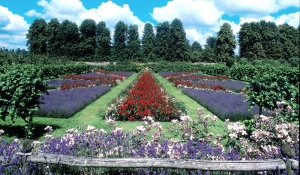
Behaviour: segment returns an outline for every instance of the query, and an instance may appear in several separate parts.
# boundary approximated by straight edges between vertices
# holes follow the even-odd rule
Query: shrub
[[[226,62],[226,66],[230,67],[229,68],[233,66],[235,62],[234,58],[231,58],[231,57],[227,59]]]

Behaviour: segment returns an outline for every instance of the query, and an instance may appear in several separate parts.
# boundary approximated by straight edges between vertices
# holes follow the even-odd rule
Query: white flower
[[[4,133],[4,130],[2,129],[0,129],[0,135]]]
[[[85,130],[90,131],[91,131],[95,129],[95,127],[94,126],[88,125],[87,129]]]
[[[144,126],[138,126],[136,127],[138,131],[142,132],[146,131],[145,130]]]
[[[176,119],[174,119],[170,121],[174,124],[175,124],[179,121]]]
[[[237,134],[235,133],[231,133],[229,134],[230,138],[237,138]]]
[[[43,129],[49,132],[52,132],[53,130],[54,129],[50,126],[46,126],[48,127],[45,128]]]

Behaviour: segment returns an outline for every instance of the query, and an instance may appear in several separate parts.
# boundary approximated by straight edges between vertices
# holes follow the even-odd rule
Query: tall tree
[[[202,47],[200,43],[196,41],[194,41],[190,47],[189,50],[189,55],[190,59],[192,62],[196,62],[203,61],[202,57],[203,51]]]
[[[61,43],[61,45],[60,49],[61,55],[65,56],[70,57],[71,60],[76,60],[78,56],[78,50],[79,38],[79,33],[77,24],[68,20],[64,20],[61,24],[59,30],[59,35]]]
[[[282,58],[282,54],[281,43],[277,41],[279,41],[279,31],[277,25],[273,22],[267,22],[263,20],[259,22],[260,28],[259,26],[261,36],[262,36],[261,40],[261,44],[262,44],[265,51],[266,57],[270,59],[276,59],[274,60],[280,59]]]
[[[205,46],[205,47],[203,51],[202,58],[204,62],[214,62],[215,58],[215,54],[214,51],[210,46],[206,45]]]
[[[107,28],[105,22],[101,21],[96,26],[96,38],[97,44],[96,53],[99,61],[108,61],[107,58],[111,53],[111,37],[109,28]]]
[[[186,34],[184,30],[182,22],[177,18],[175,18],[171,23],[171,43],[172,43],[170,48],[171,50],[171,61],[189,61],[188,58],[188,45],[186,37]]]
[[[200,43],[196,41],[194,41],[191,46],[191,50],[194,51],[196,51],[200,53],[204,50],[203,49]]]
[[[233,57],[236,43],[235,38],[233,34],[233,32],[229,23],[224,23],[221,27],[219,32],[217,34],[216,45],[215,49],[215,53],[217,61],[225,62],[229,57]]]
[[[27,44],[26,44],[31,53],[36,54],[46,54],[47,50],[47,22],[43,19],[35,19],[29,28],[28,32],[26,35],[27,40],[28,38]]]
[[[143,35],[142,40],[142,50],[143,56],[149,60],[149,61],[155,59],[155,38],[153,26],[151,23],[146,23],[144,27]]]
[[[57,18],[54,18],[53,20],[52,18],[48,24],[48,31],[47,29],[48,37],[48,52],[49,56],[59,56],[59,51],[61,43],[59,35],[59,29],[61,24],[60,23]]]
[[[240,47],[240,52],[239,50],[240,57],[244,57],[250,59],[248,60],[252,60],[260,58],[258,54],[257,56],[256,52],[253,52],[254,48],[253,48],[255,43],[257,48],[261,46],[262,46],[262,48],[260,52],[261,53],[260,55],[265,55],[265,51],[261,42],[262,38],[262,36],[260,32],[260,25],[257,24],[259,23],[252,22],[250,23],[245,23],[241,25],[241,28],[238,34],[238,38],[239,38],[238,42]],[[259,42],[260,46],[258,44]]]
[[[116,24],[115,29],[114,35],[113,52],[113,56],[118,60],[123,60],[127,58],[126,52],[126,48],[127,34],[128,26],[122,21],[120,21]]]
[[[292,57],[299,57],[299,36],[297,29],[285,23],[285,24],[280,25],[278,26],[279,32],[279,41],[282,45],[282,55],[285,60],[287,60]]]
[[[213,36],[211,36],[207,38],[206,41],[205,47],[207,47],[207,46],[211,48],[212,50],[213,48],[213,52],[215,50],[216,46],[217,38]]]
[[[171,42],[171,36],[170,38],[171,31],[171,27],[168,21],[166,21],[162,23],[158,23],[156,27],[156,41],[155,52],[158,59],[167,60],[171,60],[171,52],[170,47],[172,43]]]
[[[96,41],[96,24],[94,20],[92,19],[84,19],[79,27],[80,35],[80,44],[78,49],[81,57],[91,57],[95,55]]]
[[[128,58],[132,60],[139,60],[137,59],[141,56],[140,53],[140,43],[138,30],[138,26],[136,25],[130,25],[128,29],[128,41],[127,46],[128,54]]]

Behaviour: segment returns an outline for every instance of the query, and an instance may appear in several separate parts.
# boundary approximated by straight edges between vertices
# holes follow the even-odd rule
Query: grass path
[[[36,117],[35,116],[33,120],[36,127],[35,133],[37,138],[41,137],[45,132],[43,129],[48,125],[52,126],[54,130],[53,135],[57,136],[58,135],[64,134],[67,129],[74,128],[85,125],[91,125],[97,128],[110,129],[110,128],[102,118],[105,114],[108,107],[113,99],[117,98],[118,94],[137,78],[138,74],[134,72],[134,74],[124,81],[120,82],[118,86],[114,87],[108,92],[87,106],[82,110],[78,112],[73,116],[67,119],[54,118]],[[188,112],[188,115],[193,118],[197,118],[196,111],[197,109],[202,106],[192,99],[181,92],[181,90],[173,86],[171,82],[168,81],[158,74],[156,73],[154,76],[169,94],[175,97],[178,101],[183,102]],[[20,137],[20,131],[22,134],[22,126],[26,123],[21,119],[17,119],[15,123],[11,125],[8,121],[0,124],[0,128],[8,132],[2,136],[7,140],[11,140],[17,137]],[[118,127],[122,127],[126,131],[134,130],[142,122],[121,122],[117,121]],[[219,134],[223,133],[221,128],[223,123],[220,119],[217,119],[216,126],[221,129],[214,129],[210,131],[216,134],[219,133]],[[171,123],[169,122],[160,122],[163,127],[165,133],[168,135],[167,130]],[[206,113],[204,115],[214,115],[204,108]]]

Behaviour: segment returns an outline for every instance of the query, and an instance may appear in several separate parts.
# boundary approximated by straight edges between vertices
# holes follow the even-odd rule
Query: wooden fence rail
[[[282,170],[289,169],[297,170],[299,167],[299,161],[290,159],[289,162],[290,162],[289,166],[284,159],[278,159],[247,161],[219,161],[205,160],[185,159],[187,160],[179,159],[175,159],[135,158],[101,158],[79,157],[74,156],[60,155],[43,153],[39,153],[35,155],[26,154],[26,161],[30,161],[36,163],[44,163],[55,164],[59,163],[64,165],[80,167],[105,167],[134,168],[164,168],[187,169],[199,169],[203,170],[224,171],[262,171],[275,170],[278,168]],[[4,159],[0,155],[0,161]]]

